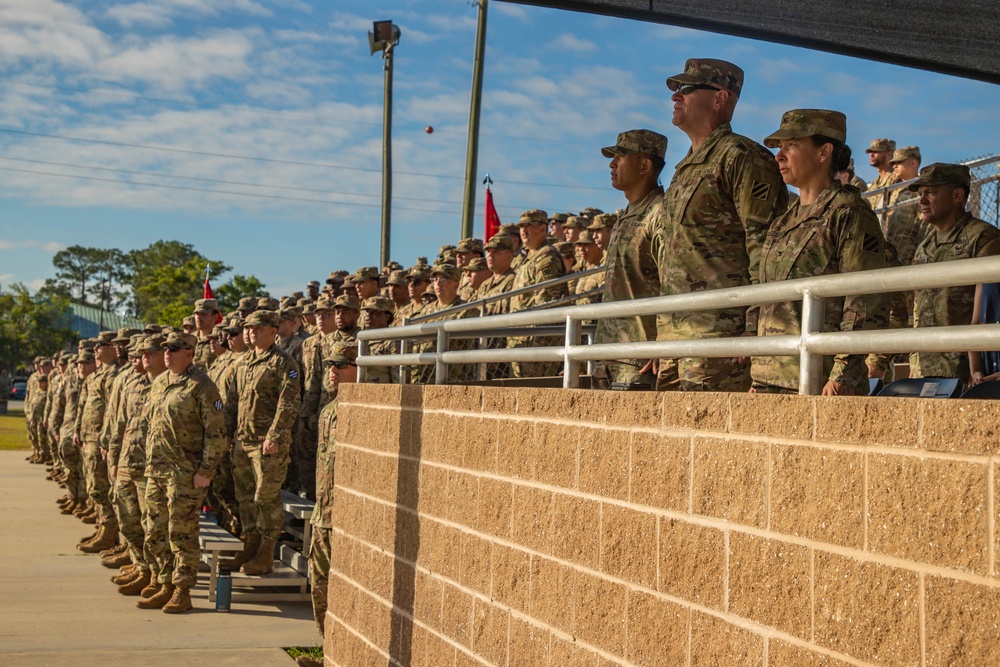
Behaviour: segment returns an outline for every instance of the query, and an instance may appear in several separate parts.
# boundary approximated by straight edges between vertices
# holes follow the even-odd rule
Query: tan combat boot
[[[240,571],[249,575],[263,575],[272,573],[274,564],[273,551],[276,539],[270,538],[262,538],[259,549],[253,559],[243,565]]]
[[[122,541],[108,549],[103,550],[98,554],[103,558],[112,558],[120,555],[128,551],[128,545],[126,541]]]
[[[192,609],[192,605],[190,596],[189,587],[178,586],[174,588],[173,594],[169,602],[161,608],[163,612],[173,614],[182,613]]]
[[[243,550],[236,555],[232,560],[225,564],[233,571],[237,570],[244,564],[250,561],[257,555],[261,542],[261,536],[259,532],[253,530],[247,537],[244,543]]]
[[[70,501],[70,503],[61,508],[60,513],[64,515],[70,515],[74,513],[78,506],[75,501]]]
[[[127,552],[113,555],[103,559],[102,558],[101,565],[110,569],[116,569],[132,563],[131,554]]]
[[[135,565],[130,565],[122,568],[120,573],[111,577],[110,580],[114,585],[121,585],[129,582],[136,578],[141,572]]]
[[[94,533],[79,540],[77,547],[79,547],[94,541],[100,538],[103,534],[104,530],[104,526],[98,526]]]
[[[127,596],[135,596],[140,595],[143,590],[150,584],[151,574],[149,570],[140,570],[137,577],[128,582],[118,586],[117,591],[119,594]]]
[[[105,528],[104,532],[98,539],[83,545],[79,545],[78,548],[85,553],[96,553],[109,548],[115,545],[118,539],[118,528],[111,529]]]
[[[141,598],[149,598],[158,593],[161,587],[159,583],[156,578],[151,578],[150,582],[140,593]]]
[[[156,593],[147,598],[143,598],[137,601],[136,606],[141,609],[160,609],[170,602],[174,592],[175,586],[171,583],[167,583],[162,585]]]

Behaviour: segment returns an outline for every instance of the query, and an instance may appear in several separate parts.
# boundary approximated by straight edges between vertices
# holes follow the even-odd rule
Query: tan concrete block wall
[[[534,389],[352,385],[341,390],[326,652],[327,664],[343,667],[382,665],[553,667],[622,665],[794,667],[1000,665],[1000,587],[998,522],[1000,406],[992,402],[690,394],[678,395]]]

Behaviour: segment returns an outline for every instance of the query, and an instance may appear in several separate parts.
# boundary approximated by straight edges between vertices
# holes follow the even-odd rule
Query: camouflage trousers
[[[72,437],[61,439],[59,447],[65,475],[64,482],[69,496],[77,501],[83,501],[88,497],[86,480],[84,473],[83,455],[81,448],[74,445]]]
[[[656,378],[649,372],[642,374],[639,370],[648,363],[643,360],[634,360],[627,362],[610,361],[596,362],[596,368],[593,378],[593,388],[600,389],[610,389],[613,383],[624,383],[628,384],[637,383],[647,384],[651,390],[655,388]]]
[[[57,431],[50,428],[47,432],[47,440],[49,449],[55,470],[62,470],[63,466],[60,442]]]
[[[541,377],[549,377],[558,375],[561,367],[561,362],[511,362],[512,376],[516,378]],[[560,337],[546,336],[534,336],[532,337],[511,337],[507,339],[507,348],[540,347],[560,346],[564,343]]]
[[[660,359],[659,364],[659,371],[656,384],[657,391],[699,391],[722,392],[747,392],[751,386],[750,364],[742,365],[735,363],[729,358],[682,358],[678,359]]]
[[[239,519],[239,504],[236,498],[235,487],[233,476],[232,452],[224,455],[212,479],[207,496],[208,502],[213,508],[219,524],[235,536],[240,537],[242,530]]]
[[[294,465],[295,476],[290,490],[294,493],[304,492],[309,500],[315,500],[316,486],[316,455],[318,438],[317,425],[317,417],[307,417],[300,419],[298,430],[292,444],[291,455],[291,460]],[[289,469],[289,478],[293,478],[291,469]]]
[[[33,418],[26,419],[26,423],[28,438],[34,454],[39,457],[44,457],[44,452],[40,436],[41,426],[40,420]]]
[[[331,529],[315,526],[313,527],[308,561],[313,613],[316,624],[321,637],[325,637],[325,617],[328,606],[328,585],[331,557]]]
[[[197,489],[193,486],[192,475],[179,472],[164,478],[148,478],[146,492],[148,519],[146,542],[149,546],[149,554],[155,561],[155,570],[160,584],[172,583],[176,586],[190,588],[196,584],[199,565],[199,518],[206,493],[206,489]]]
[[[145,476],[141,473],[132,474],[127,470],[119,469],[116,481],[115,501],[121,533],[125,537],[132,561],[141,571],[149,569],[145,556],[145,531],[143,523],[143,510],[146,487]]]
[[[118,523],[111,497],[111,486],[108,473],[108,466],[101,456],[99,446],[95,443],[84,443],[83,454],[87,483],[87,493],[95,505],[98,517],[97,524],[112,529],[118,529]]]
[[[233,473],[236,495],[240,509],[240,519],[245,537],[255,530],[264,538],[277,539],[282,531],[284,523],[284,510],[280,491],[286,476],[289,460],[288,447],[281,447],[276,454],[267,456],[263,454],[261,445],[245,447],[242,443],[236,442],[233,448]]]

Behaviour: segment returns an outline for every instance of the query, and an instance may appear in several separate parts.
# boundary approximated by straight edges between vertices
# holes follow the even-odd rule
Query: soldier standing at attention
[[[604,255],[600,248],[591,237],[589,232],[585,230],[580,235],[575,244],[575,249],[581,265],[581,270],[588,270],[600,267],[604,260]],[[603,289],[605,285],[605,274],[600,272],[580,279],[576,286],[575,294],[581,294],[598,289]],[[575,300],[576,304],[600,303],[602,299],[602,293],[594,296],[586,297]]]
[[[966,211],[971,184],[971,172],[965,165],[934,163],[920,170],[919,180],[907,187],[918,194],[921,217],[930,226],[927,235],[916,249],[913,261],[914,265],[1000,255],[1000,230]],[[928,327],[967,324],[972,322],[975,300],[975,285],[917,290],[914,296],[914,327]],[[942,377],[957,378],[968,387],[970,383],[969,357],[966,352],[910,353],[910,377]]]
[[[314,618],[321,637],[325,637],[325,618],[328,605],[328,578],[331,565],[332,535],[332,509],[334,497],[334,467],[336,451],[336,433],[338,404],[335,398],[323,408],[319,421],[319,440],[316,464],[318,474],[317,479],[316,502],[310,522],[312,526],[312,534],[308,563]],[[336,396],[339,385],[357,381],[357,347],[353,344],[335,343],[328,352],[326,362],[329,369],[324,382],[330,395]],[[323,662],[301,655],[297,660],[298,667],[322,667]]]
[[[784,182],[799,189],[799,200],[769,226],[760,261],[760,282],[765,283],[838,273],[887,268],[885,244],[876,217],[855,188],[843,186],[833,175],[845,168],[851,155],[846,143],[846,116],[838,111],[801,109],[786,112],[782,117],[779,129],[763,140],[769,148],[779,148],[777,159]],[[885,327],[888,315],[888,294],[874,294],[826,299],[824,331],[859,331]],[[868,395],[868,374],[864,354],[824,356],[822,395]],[[752,362],[753,393],[798,393],[800,364],[799,356],[787,357],[753,357]],[[758,336],[801,334],[802,301],[764,304],[760,311]]]
[[[236,368],[234,382],[230,387],[226,401],[226,431],[233,444],[233,459],[235,490],[240,507],[240,522],[243,528],[244,548],[231,564],[235,567],[241,565],[243,573],[261,575],[273,572],[273,549],[284,524],[283,506],[279,492],[286,477],[293,432],[298,416],[300,404],[300,368],[288,355],[276,347],[275,340],[278,324],[278,314],[273,311],[257,311],[249,316],[243,326],[249,331],[253,349]]]
[[[318,335],[311,337],[304,342],[301,349],[302,363],[303,388],[297,428],[291,456],[296,462],[295,468],[298,472],[298,490],[305,492],[307,498],[314,499],[316,482],[315,477],[315,459],[319,403],[322,392],[322,348],[324,339],[336,331],[336,322],[334,312],[335,304],[333,299],[325,296],[318,300],[315,312],[318,331]]]
[[[484,258],[477,256],[462,268],[463,276],[467,290],[468,298],[462,295],[461,290],[459,296],[468,302],[474,301],[479,298],[478,291],[487,278],[489,278],[492,274]]]
[[[723,60],[688,59],[683,73],[667,78],[667,86],[673,93],[673,124],[686,133],[692,144],[689,152],[679,164],[659,207],[650,214],[654,231],[654,254],[659,265],[660,295],[674,295],[757,283],[760,252],[770,222],[787,208],[788,195],[773,155],[758,143],[732,132],[731,123],[743,84],[743,70]],[[736,359],[684,358],[659,360],[657,390],[745,391],[750,387],[749,369]],[[707,311],[673,313],[657,316],[657,337],[660,341],[754,335],[757,329],[756,310],[739,307]]]
[[[386,297],[376,296],[365,300],[361,307],[361,316],[364,330],[378,329],[388,327],[393,318],[392,304]],[[366,382],[398,384],[398,366],[370,366],[366,368]],[[392,340],[370,342],[369,353],[374,356],[396,353],[397,342]],[[477,259],[472,261],[482,261]]]
[[[657,259],[653,254],[653,230],[647,218],[650,212],[663,196],[663,188],[658,184],[667,146],[667,137],[650,130],[640,129],[619,133],[616,145],[600,149],[603,156],[611,159],[610,168],[611,186],[624,194],[628,204],[611,231],[605,261],[603,302],[639,299],[660,295],[660,286]],[[636,317],[598,320],[594,343],[656,341],[656,316],[634,316]],[[643,381],[652,387],[654,380],[648,361],[632,359],[597,363],[598,388],[609,388],[612,382],[631,383]],[[601,214],[602,222],[606,214]]]
[[[93,350],[87,347],[81,342],[78,353],[71,361],[72,371],[63,387],[63,394],[61,399],[63,416],[59,433],[59,440],[66,472],[64,482],[72,503],[63,509],[63,513],[81,517],[88,512],[86,485],[81,448],[74,443],[75,427],[79,406],[79,398],[83,382],[96,368]]]
[[[407,284],[405,274],[402,270],[397,270],[390,273],[386,281],[386,285],[388,289],[388,295],[392,302],[394,307],[394,314],[411,302],[407,288]]]
[[[899,188],[890,193],[889,205],[894,206],[903,202],[910,202],[888,212],[883,221],[883,233],[887,242],[895,247],[900,264],[906,266],[911,265],[916,248],[922,240],[928,228],[920,220],[916,195],[907,188]],[[890,161],[897,183],[917,178],[921,159],[920,149],[915,146],[908,146],[895,151]]]
[[[511,290],[514,280],[514,272],[511,267],[514,256],[514,244],[510,237],[496,233],[485,245],[486,264],[492,273],[480,286],[477,292],[477,299],[484,299],[501,295]],[[509,313],[510,299],[504,298],[488,302],[482,306],[482,315],[487,316]],[[486,364],[486,379],[498,379],[510,377],[510,364],[506,362],[494,362]],[[501,337],[487,338],[484,346],[492,350],[506,347],[506,339]]]
[[[461,319],[478,316],[477,309],[467,309],[442,315],[438,317],[431,317],[436,313],[466,304],[458,295],[461,273],[454,264],[444,262],[434,267],[431,273],[436,300],[426,305],[421,313],[421,317],[429,317],[431,322],[452,319]],[[475,380],[476,366],[469,364],[449,364],[447,381],[451,383],[459,383]],[[433,383],[435,379],[435,367],[431,365],[420,366],[418,383]],[[449,342],[449,351],[472,349],[474,344],[472,339],[454,339]],[[437,348],[436,338],[414,344],[414,352],[434,352]]]
[[[607,252],[610,247],[610,243],[614,228],[617,224],[618,214],[601,214],[595,215],[592,222],[586,228],[595,242],[605,254],[605,262]]]
[[[141,609],[161,609],[166,613],[182,613],[191,609],[190,588],[196,584],[199,565],[199,517],[207,489],[222,457],[227,451],[222,401],[217,388],[208,375],[192,363],[198,339],[191,334],[171,333],[164,342],[164,361],[168,372],[161,373],[152,383],[149,395],[150,408],[146,454],[148,529],[151,556],[157,560],[159,588],[149,597],[136,602]]]
[[[217,299],[198,299],[195,303],[193,316],[197,332],[198,345],[195,351],[194,363],[199,366],[207,373],[216,357],[212,354],[208,338],[216,324],[219,311]]]
[[[426,290],[430,282],[430,269],[425,265],[418,264],[410,268],[405,277],[409,301],[406,305],[397,308],[396,316],[393,322],[393,326],[401,326],[404,318],[408,320],[418,316],[423,308],[422,295]]]

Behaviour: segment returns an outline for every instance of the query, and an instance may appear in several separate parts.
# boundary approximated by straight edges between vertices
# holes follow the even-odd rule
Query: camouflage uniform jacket
[[[112,428],[112,435],[108,455],[109,465],[116,465],[135,473],[144,473],[146,464],[146,443],[149,425],[149,396],[152,385],[152,380],[147,373],[142,373],[128,385],[121,397],[121,404]]]
[[[198,339],[195,350],[193,360],[193,364],[202,370],[207,373],[214,362],[216,357],[212,352],[209,340],[199,331],[196,335]]]
[[[226,431],[230,438],[236,439],[245,447],[260,447],[266,439],[286,450],[292,443],[292,434],[300,409],[300,389],[299,368],[295,361],[273,344],[268,350],[249,352],[243,361],[236,367],[234,382],[230,387],[226,401]]]
[[[465,303],[461,298],[457,298],[449,304],[445,305],[438,301],[425,305],[422,316],[429,316],[428,322],[473,318],[479,314],[477,309],[470,309],[437,317],[432,317],[437,312],[457,307]],[[475,379],[476,366],[472,364],[448,364],[448,382],[467,382]],[[449,343],[449,352],[475,349],[475,339],[451,339]],[[436,353],[437,339],[432,339],[413,343],[413,353]],[[417,368],[421,383],[432,383],[434,379],[435,368],[432,364]]]
[[[47,400],[47,411],[46,420],[50,433],[54,436],[54,440],[58,442],[61,427],[64,414],[65,406],[64,387],[71,373],[68,369],[66,373],[54,371],[50,375],[49,390]]]
[[[56,367],[49,373],[46,391],[46,397],[43,417],[43,421],[52,429],[52,421],[51,416],[55,403],[55,399],[61,385],[62,372]]]
[[[876,217],[854,188],[846,188],[836,181],[810,206],[803,207],[800,201],[772,224],[767,234],[760,261],[760,282],[765,283],[887,267],[885,244]],[[878,294],[826,299],[824,331],[852,331],[885,328],[888,312],[888,294]],[[795,390],[799,383],[799,357],[754,357],[751,372],[753,382]],[[767,303],[761,307],[758,335],[798,335],[801,331],[802,302]],[[824,371],[830,381],[842,383],[854,388],[863,386],[866,395],[868,374],[863,355],[839,355],[824,359]]]
[[[332,528],[331,512],[334,500],[334,474],[336,447],[336,430],[338,410],[338,400],[333,400],[324,407],[319,418],[319,433],[317,450],[316,473],[316,499],[310,523],[315,527],[326,528]]]
[[[865,192],[868,188],[868,184],[856,175],[854,175],[850,180],[849,184],[855,187],[861,192]]]
[[[653,230],[647,217],[650,212],[660,201],[663,195],[663,188],[657,187],[626,208],[613,229],[604,261],[605,271],[602,282],[604,286],[603,302],[630,300],[659,296],[660,286],[657,259],[653,254]],[[656,340],[656,317],[651,315],[626,318],[598,320],[594,342],[624,342]]]
[[[122,397],[130,385],[141,377],[141,374],[137,374],[129,362],[127,362],[120,366],[112,383],[104,425],[101,432],[101,447],[106,450],[110,450],[111,443],[114,436],[114,428],[121,411]]]
[[[222,401],[217,388],[206,374],[192,364],[184,373],[177,375],[169,371],[162,372],[152,383],[148,395],[149,411],[146,447],[146,476],[156,478],[197,474],[211,478],[228,449]]]
[[[515,290],[564,276],[566,272],[562,257],[558,251],[552,245],[546,244],[528,254],[515,270],[515,276],[511,289]],[[556,300],[566,295],[566,286],[564,284],[538,291],[530,292],[510,297],[510,312],[521,311],[536,305]]]
[[[471,281],[467,279],[465,275],[463,275],[463,279],[457,295],[465,302],[468,303],[477,300],[477,290],[472,286]]]
[[[83,385],[80,396],[76,424],[76,433],[82,442],[99,444],[111,391],[112,384],[116,376],[117,366],[110,364],[101,367],[89,375]]]
[[[516,272],[518,267],[527,257],[527,249],[523,247],[514,253],[513,256],[510,268]]]
[[[423,304],[415,304],[411,301],[405,305],[397,309],[392,322],[390,326],[402,326],[404,318],[409,320],[420,315],[423,308]]]
[[[479,299],[495,296],[508,292],[513,288],[514,278],[514,271],[509,268],[507,272],[501,275],[492,274],[481,284],[477,294]],[[503,314],[510,312],[510,303],[509,299],[501,299],[485,304],[485,316]]]
[[[61,394],[59,398],[61,417],[59,431],[60,440],[71,441],[75,432],[76,417],[78,412],[79,399],[82,383],[78,375],[73,371],[63,384]]]
[[[366,382],[379,383],[398,384],[399,379],[398,366],[370,366],[366,368],[367,375]],[[373,356],[394,354],[398,354],[399,348],[398,341],[388,340],[370,342],[369,354]]]
[[[606,273],[600,272],[580,279],[576,286],[575,294],[582,294],[592,290],[605,288]],[[601,303],[603,294],[600,293],[594,296],[581,298],[575,301],[576,304],[582,304]],[[587,270],[600,267],[604,265],[604,259],[603,257],[601,263],[593,266],[584,265],[582,270]]]
[[[319,397],[322,392],[322,346],[325,334],[321,334],[309,337],[303,344],[301,348],[301,355],[303,388],[300,406],[300,416],[304,418],[318,415],[318,407]]]
[[[218,355],[207,373],[219,390],[224,401],[227,393],[225,378],[231,371],[232,364],[236,361],[237,355],[229,350],[224,348],[223,354]]]
[[[894,246],[901,265],[906,266],[911,264],[917,247],[923,239],[928,229],[922,222],[919,216],[918,200],[916,194],[902,188],[892,192],[890,196],[890,206],[903,202],[909,203],[890,211],[882,219],[882,228],[886,241]]]
[[[26,419],[31,422],[40,421],[43,416],[46,400],[46,395],[48,379],[40,372],[36,371],[30,375],[27,381],[25,407],[25,411]]]
[[[962,219],[947,231],[940,232],[932,227],[915,252],[913,264],[916,265],[998,255],[1000,251],[1000,231],[991,225],[967,213]],[[971,324],[974,301],[974,285],[956,287],[916,290],[914,297],[914,327],[926,327]],[[955,377],[967,382],[969,371],[967,352],[948,353],[915,353],[910,355],[911,377]]]
[[[879,216],[884,227],[886,214],[880,210],[889,205],[893,193],[892,193],[865,198]],[[879,172],[879,174],[871,183],[868,189],[873,190],[889,186],[900,182],[893,172]]]
[[[653,254],[659,263],[660,295],[673,295],[756,283],[759,275],[760,251],[770,222],[786,210],[788,196],[774,157],[767,149],[747,138],[733,133],[729,124],[725,123],[715,129],[697,151],[690,152],[679,164],[659,207],[649,214],[653,231]],[[694,313],[680,312],[657,316],[657,338],[667,340],[737,336],[756,328],[755,309],[731,308]]]

